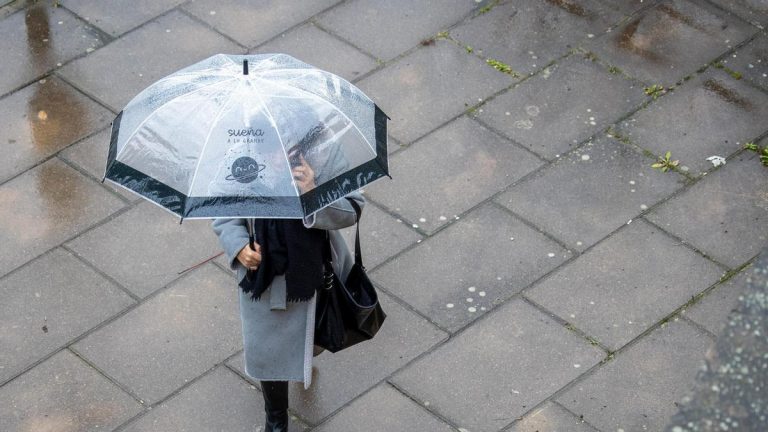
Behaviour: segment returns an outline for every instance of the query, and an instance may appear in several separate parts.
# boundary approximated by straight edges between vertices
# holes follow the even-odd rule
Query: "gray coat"
[[[251,378],[261,380],[282,380],[303,381],[305,390],[311,383],[312,361],[313,353],[315,297],[306,302],[286,302],[285,276],[277,275],[258,301],[254,301],[238,287],[244,351],[244,370]],[[304,225],[309,228],[329,230],[334,271],[343,281],[348,275],[354,260],[341,234],[338,230],[355,224],[355,210],[345,197],[303,220]],[[246,269],[237,259],[237,254],[250,242],[245,219],[215,219],[212,224],[231,269],[236,271],[238,283],[245,275]],[[355,192],[346,196],[356,201],[362,209],[366,202],[360,193]]]

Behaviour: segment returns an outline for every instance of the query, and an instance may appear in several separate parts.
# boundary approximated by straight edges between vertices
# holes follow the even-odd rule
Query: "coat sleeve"
[[[304,218],[304,227],[328,230],[336,230],[351,226],[356,223],[356,215],[354,207],[347,199],[354,199],[358,204],[362,210],[365,205],[365,199],[360,192],[352,192],[319,211],[309,216]]]
[[[228,259],[229,267],[233,270],[237,270],[238,266],[243,266],[237,259],[237,255],[249,242],[249,235],[245,223],[245,219],[238,219],[214,219],[212,223],[212,229],[218,237],[219,242],[224,252]]]

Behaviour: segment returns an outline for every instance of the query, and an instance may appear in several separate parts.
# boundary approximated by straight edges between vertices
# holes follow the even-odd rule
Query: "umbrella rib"
[[[291,170],[291,166],[287,156],[285,152],[285,146],[281,136],[274,118],[271,112],[268,108],[266,104],[261,96],[258,91],[253,92],[258,98],[271,122],[277,136],[280,141],[281,147],[283,151],[284,156],[290,172]],[[299,197],[300,195],[298,188],[296,185],[295,181],[291,181],[292,184],[296,193],[296,196]]]
[[[262,78],[258,78],[268,82],[271,84],[281,86],[290,90],[302,96],[305,94],[310,96],[321,101],[321,102],[331,106],[331,108],[341,114],[348,122],[352,124],[357,131],[366,143],[368,143],[370,148],[375,151],[375,146],[371,144],[364,134],[360,130],[354,122],[340,109],[334,104],[311,92],[294,87],[295,86],[286,85],[282,82],[274,82],[268,81]],[[270,97],[285,97],[278,95],[274,95]],[[304,93],[300,93],[301,90]]]
[[[182,98],[191,95],[215,85],[221,84],[236,79],[235,77],[213,83],[207,84],[185,94],[177,97],[165,102],[154,110],[143,119],[135,129],[128,137],[128,138],[123,142],[127,144],[138,132],[147,121],[158,112],[163,108],[169,104]],[[127,147],[125,144],[118,154],[115,156],[115,160],[118,160]]]
[[[227,99],[217,114],[214,120],[211,124],[211,128],[207,136],[202,149],[192,178],[187,196],[191,196],[193,186],[203,158],[204,152],[208,144],[214,129],[213,127],[223,114],[227,106],[232,99],[235,93],[234,89],[230,89],[230,93]]]

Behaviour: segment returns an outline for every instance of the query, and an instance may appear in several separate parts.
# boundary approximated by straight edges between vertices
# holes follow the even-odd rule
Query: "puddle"
[[[703,83],[704,88],[714,93],[727,102],[736,106],[746,111],[751,111],[755,108],[750,101],[742,97],[734,90],[727,88],[718,81],[710,78]]]
[[[661,56],[649,49],[651,47],[655,45],[652,37],[637,34],[638,28],[643,17],[640,17],[626,25],[619,35],[616,41],[618,46],[625,50],[638,55],[650,61],[658,63],[662,60]]]

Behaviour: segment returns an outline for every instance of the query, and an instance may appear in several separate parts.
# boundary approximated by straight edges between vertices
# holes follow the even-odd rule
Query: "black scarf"
[[[323,230],[306,228],[301,219],[255,219],[253,228],[254,239],[261,249],[262,260],[256,272],[249,270],[239,284],[245,293],[251,293],[251,298],[256,302],[272,282],[275,275],[285,274],[287,297],[287,302],[308,301],[323,285],[324,253],[327,242],[327,232]]]

